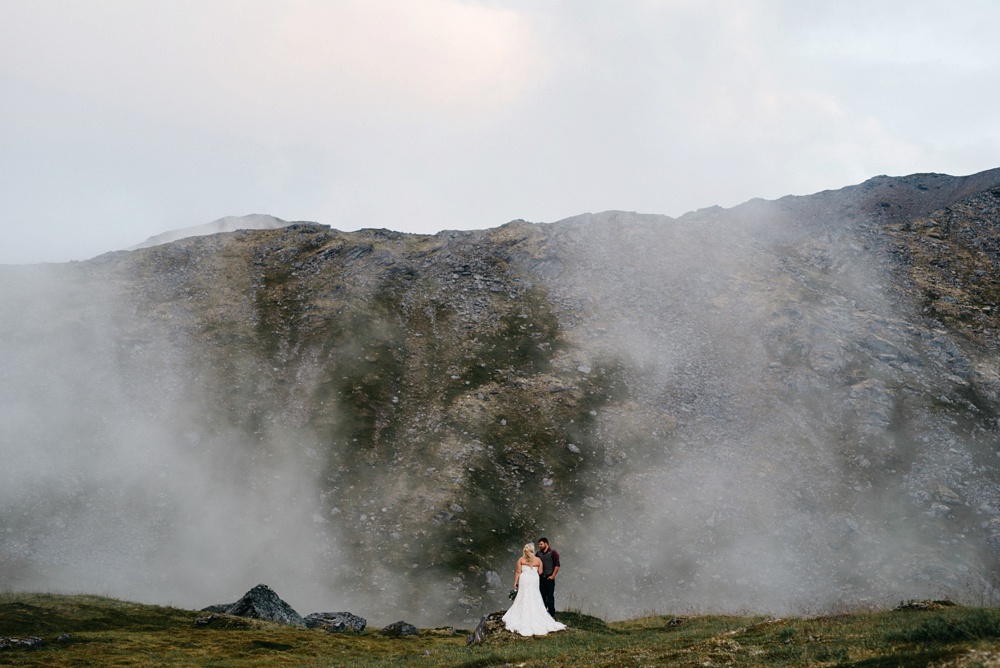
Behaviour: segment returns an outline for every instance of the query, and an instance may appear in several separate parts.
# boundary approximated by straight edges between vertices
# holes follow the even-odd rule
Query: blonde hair
[[[524,546],[523,550],[523,554],[524,558],[530,562],[532,561],[535,555],[535,548],[534,544],[529,542]]]

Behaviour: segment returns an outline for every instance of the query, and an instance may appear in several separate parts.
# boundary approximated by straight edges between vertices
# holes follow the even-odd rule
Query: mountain
[[[135,250],[159,245],[192,237],[203,236],[240,230],[261,230],[281,228],[288,225],[288,222],[272,216],[260,214],[252,214],[244,216],[227,216],[205,224],[168,231],[149,238],[145,241],[129,248],[128,250]]]
[[[1000,533],[1000,373],[997,305],[1000,255],[1000,169],[965,177],[930,174],[876,178],[835,191],[700,210],[678,218],[625,212],[586,214],[546,225],[517,221],[489,230],[416,235],[380,230],[341,232],[315,223],[203,236],[63,265],[0,267],[0,432],[5,464],[0,475],[0,587],[89,591],[202,607],[266,581],[297,609],[346,609],[370,619],[463,623],[504,605],[521,545],[545,533],[563,557],[556,602],[616,618],[651,610],[807,612],[931,597],[993,601]]]

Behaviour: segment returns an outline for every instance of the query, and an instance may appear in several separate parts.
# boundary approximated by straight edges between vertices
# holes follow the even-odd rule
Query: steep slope
[[[760,609],[778,612],[929,595],[991,595],[1000,523],[997,422],[1000,376],[995,354],[999,170],[972,176],[879,177],[843,190],[696,212],[678,219],[618,212],[581,216],[545,226],[517,221],[488,231],[409,235],[380,230],[345,233],[310,223],[189,239],[69,265],[0,268],[2,436],[9,467],[0,476],[5,586],[98,590],[196,605],[226,600],[256,581],[271,584],[299,609],[349,609],[375,619],[409,615],[419,623],[466,620],[501,606],[520,545],[546,532],[565,560],[556,600],[616,616],[651,609]]]

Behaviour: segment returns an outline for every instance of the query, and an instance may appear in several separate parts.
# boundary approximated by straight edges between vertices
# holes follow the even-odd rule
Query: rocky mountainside
[[[379,621],[405,617],[419,623],[467,622],[503,606],[522,543],[546,533],[564,560],[556,602],[613,617],[682,609],[799,612],[931,596],[992,598],[1000,543],[1000,316],[997,312],[1000,250],[1000,169],[967,177],[927,174],[873,179],[841,190],[694,212],[679,218],[619,212],[582,215],[552,224],[513,222],[492,230],[415,235],[373,229],[347,233],[312,223],[194,238],[64,265],[0,267],[0,437],[6,462],[0,475],[0,587],[99,591],[201,607],[261,580],[274,584],[297,609],[345,609]]]

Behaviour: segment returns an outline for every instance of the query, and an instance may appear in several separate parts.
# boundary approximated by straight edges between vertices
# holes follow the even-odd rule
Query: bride
[[[516,567],[514,584],[517,594],[512,605],[502,618],[508,630],[524,636],[541,635],[566,629],[565,625],[554,620],[545,609],[539,588],[540,577],[542,570],[542,562],[535,554],[534,544],[528,542],[523,549],[523,556],[518,559]]]

